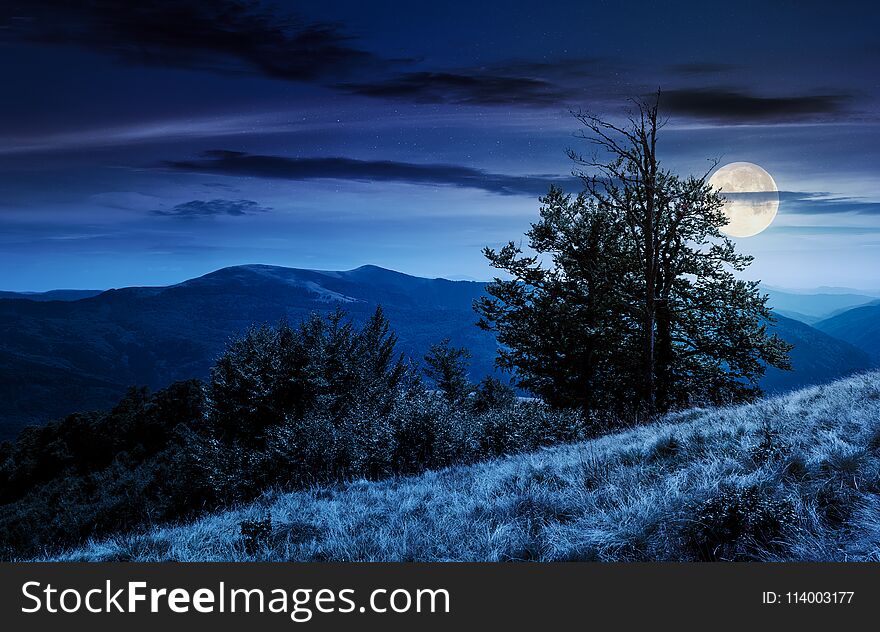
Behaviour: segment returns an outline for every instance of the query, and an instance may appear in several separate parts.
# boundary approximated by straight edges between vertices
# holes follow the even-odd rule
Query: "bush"
[[[240,339],[233,341],[212,370],[209,394],[212,417],[223,439],[244,441],[256,448],[264,444],[267,430],[283,423],[291,417],[301,418],[314,413],[327,414],[338,423],[355,409],[371,409],[383,414],[388,412],[407,375],[407,367],[395,350],[397,338],[391,331],[382,311],[380,307],[361,330],[344,320],[344,312],[338,310],[325,319],[314,314],[297,328],[283,322],[276,328],[265,326],[252,328]]]
[[[793,502],[786,498],[775,498],[764,488],[755,485],[741,488],[733,487],[724,488],[694,509],[693,523],[687,535],[688,546],[700,561],[738,561],[754,559],[754,552],[759,549],[773,550],[784,532],[795,524],[797,516]]]
[[[478,413],[483,413],[490,410],[511,408],[516,404],[516,393],[513,388],[503,383],[498,379],[492,376],[487,376],[477,385],[472,404],[473,410]]]
[[[864,501],[863,494],[871,489],[878,479],[877,461],[865,450],[854,446],[838,445],[828,450],[818,465],[813,487],[813,496],[817,512],[829,526],[838,527],[848,521]]]
[[[394,456],[396,449],[396,439],[394,429],[386,416],[372,411],[354,411],[345,418],[341,425],[338,465],[341,477],[360,477],[375,480],[391,475],[395,471]]]
[[[259,520],[245,520],[240,523],[240,529],[242,540],[245,550],[248,554],[253,555],[258,549],[267,545],[271,539],[273,528],[271,514],[267,514],[266,518]]]
[[[780,431],[773,427],[765,420],[762,424],[759,435],[760,441],[750,449],[749,453],[752,460],[759,464],[770,463],[779,461],[785,458],[788,454],[790,450],[789,446],[783,441]]]
[[[533,450],[541,446],[564,442],[574,442],[596,433],[596,429],[586,415],[576,410],[561,411],[550,409],[539,403],[533,402],[524,402],[514,407],[489,411],[482,416],[483,426],[480,438],[481,452],[482,456],[495,456]]]
[[[471,392],[471,386],[467,378],[470,353],[466,348],[456,348],[450,346],[450,339],[446,338],[442,341],[431,346],[429,352],[424,358],[425,365],[424,370],[425,375],[434,383],[450,404],[455,405],[461,405]]]

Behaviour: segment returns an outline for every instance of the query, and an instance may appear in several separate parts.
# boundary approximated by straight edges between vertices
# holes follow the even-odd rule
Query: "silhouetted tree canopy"
[[[437,387],[451,404],[458,404],[463,402],[471,392],[471,385],[468,379],[468,362],[470,358],[470,352],[465,348],[450,347],[450,339],[447,338],[438,343],[433,344],[424,358],[425,364],[424,371],[427,377],[432,380]]]
[[[707,184],[706,175],[683,177],[661,167],[657,154],[657,136],[664,123],[658,121],[658,104],[638,103],[637,112],[620,125],[581,113],[575,115],[585,128],[582,138],[595,146],[594,158],[569,150],[584,183],[584,191],[575,198],[554,187],[541,200],[540,216],[527,233],[530,254],[512,242],[498,250],[487,248],[483,251],[493,267],[507,272],[509,279],[496,278],[488,287],[489,296],[476,302],[481,327],[495,332],[501,345],[497,364],[515,370],[520,385],[558,406],[575,405],[590,411],[615,411],[649,417],[694,402],[746,401],[761,394],[757,382],[768,365],[787,369],[790,346],[766,330],[773,317],[756,282],[737,278],[753,259],[737,252],[734,243],[719,231],[726,224],[722,196]]]

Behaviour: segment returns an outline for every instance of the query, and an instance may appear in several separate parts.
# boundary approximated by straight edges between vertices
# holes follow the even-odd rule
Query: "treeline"
[[[352,324],[340,310],[325,319],[315,315],[299,325],[259,326],[232,342],[215,365],[206,384],[196,380],[176,384],[152,394],[141,388],[134,389],[111,411],[75,414],[61,421],[24,430],[15,442],[0,445],[0,553],[5,559],[26,556],[115,532],[136,530],[153,524],[190,518],[199,513],[250,499],[273,487],[289,489],[355,478],[376,479],[527,450],[556,442],[577,440],[598,431],[597,423],[581,413],[555,411],[537,403],[518,401],[508,386],[489,376],[478,385],[467,383],[467,353],[444,341],[434,346],[423,364],[431,382],[422,381],[422,369],[396,351],[396,339],[380,309],[361,328]]]

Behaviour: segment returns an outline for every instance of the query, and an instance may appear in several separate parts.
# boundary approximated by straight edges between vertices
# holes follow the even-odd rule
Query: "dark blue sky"
[[[554,181],[576,190],[564,149],[577,143],[571,110],[581,108],[613,118],[621,115],[628,99],[663,89],[662,105],[670,119],[661,139],[661,158],[681,172],[704,172],[710,159],[754,161],[772,174],[783,193],[779,216],[767,231],[740,243],[757,258],[749,274],[777,286],[800,287],[831,285],[878,289],[880,262],[880,140],[879,9],[866,3],[789,1],[708,3],[614,2],[279,2],[272,5],[228,0],[148,2],[5,0],[0,12],[0,289],[23,290],[172,283],[227,265],[254,262],[337,270],[372,263],[420,275],[483,278],[491,276],[479,249],[519,237],[537,213],[536,197]]]

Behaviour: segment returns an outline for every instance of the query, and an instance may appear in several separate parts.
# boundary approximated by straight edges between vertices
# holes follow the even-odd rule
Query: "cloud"
[[[267,155],[258,155],[226,150],[212,150],[203,153],[199,160],[165,161],[159,165],[163,168],[195,173],[270,178],[299,181],[321,179],[333,179],[366,182],[395,182],[419,185],[448,186],[479,189],[502,195],[538,195],[546,193],[552,183],[580,187],[580,180],[572,177],[556,177],[549,175],[505,175],[463,166],[444,164],[421,164],[392,161],[360,160],[341,157],[295,158]]]
[[[836,94],[776,97],[757,96],[732,89],[718,88],[688,89],[664,90],[661,95],[661,107],[671,113],[735,124],[798,121],[821,119],[841,114],[845,111],[845,105],[850,99],[849,95]]]
[[[490,73],[440,72],[421,71],[402,74],[384,81],[367,84],[338,84],[340,88],[354,94],[365,96],[407,100],[419,103],[439,103],[469,105],[518,105],[547,107],[561,104],[572,96],[570,91],[546,80],[522,76],[502,75]]]
[[[560,80],[566,78],[571,82],[595,71],[596,59],[582,58],[552,61],[513,60],[491,67],[403,72],[413,59],[386,59],[359,46],[340,24],[316,22],[275,10],[256,0],[159,0],[131,3],[103,0],[72,2],[65,0],[11,0],[0,5],[0,41],[72,46],[111,55],[129,64],[199,70],[225,74],[250,74],[285,80],[320,83],[352,94],[425,103],[444,103],[473,105],[548,106],[560,104],[573,96]],[[387,74],[385,79],[369,79],[377,73]]]
[[[809,192],[789,191],[769,192],[765,191],[747,192],[722,192],[722,196],[732,201],[743,200],[761,202],[777,199],[780,203],[780,210],[788,214],[808,215],[837,214],[850,213],[864,215],[880,215],[880,202],[868,200],[863,198],[837,195],[825,192]]]
[[[384,63],[371,53],[361,49],[335,24],[307,22],[297,17],[272,13],[253,0],[155,0],[148,2],[119,2],[104,0],[73,2],[66,0],[11,0],[0,7],[0,40],[25,41],[41,44],[70,45],[113,55],[129,63],[206,70],[223,73],[257,74],[286,80],[315,81],[331,76],[342,76],[361,68]]]
[[[192,219],[216,216],[242,216],[271,211],[270,207],[264,207],[251,200],[234,200],[215,199],[211,200],[195,200],[175,205],[171,210],[154,210],[153,214],[162,216],[186,219]]]
[[[373,97],[406,100],[419,103],[454,104],[460,105],[548,107],[563,106],[583,96],[585,80],[597,78],[618,63],[612,60],[589,57],[573,57],[551,60],[513,59],[486,66],[428,71],[407,72],[367,83],[339,83],[336,87],[354,94]]]
[[[864,215],[880,215],[880,202],[856,197],[849,197],[820,192],[804,192],[782,191],[779,193],[781,206],[780,210],[789,213],[807,215],[850,213]]]
[[[592,58],[572,58],[556,60],[510,60],[490,66],[465,68],[406,71],[414,59],[387,59],[357,45],[338,23],[315,22],[267,7],[257,0],[154,0],[150,2],[127,3],[108,0],[73,2],[66,0],[11,0],[0,5],[0,41],[72,46],[111,55],[129,64],[208,71],[223,74],[250,74],[291,81],[313,82],[356,95],[424,103],[494,106],[550,107],[571,103],[583,89],[583,78],[596,76],[600,61],[607,72],[609,61]]]

